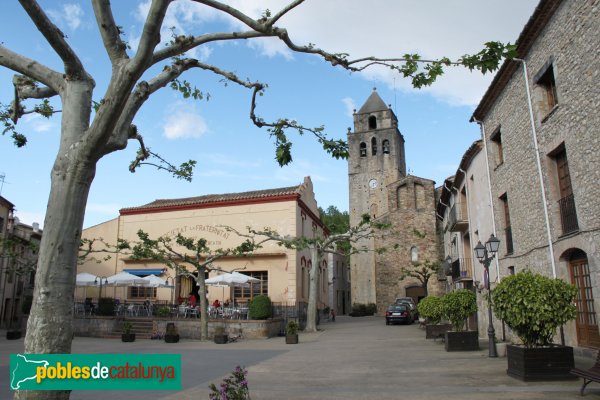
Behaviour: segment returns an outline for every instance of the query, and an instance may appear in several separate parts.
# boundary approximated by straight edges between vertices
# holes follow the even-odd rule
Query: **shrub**
[[[298,332],[299,327],[297,322],[293,320],[289,320],[286,327],[286,335],[296,335]]]
[[[167,306],[161,306],[157,311],[157,315],[160,317],[165,317],[169,316],[171,311],[169,307]]]
[[[358,303],[353,303],[352,308],[352,312],[348,315],[355,317],[374,315],[376,313],[377,309],[376,304],[371,303],[367,305],[368,304]]]
[[[249,304],[249,318],[256,320],[263,320],[271,317],[272,310],[270,298],[265,295],[260,295],[253,298]]]
[[[450,321],[455,331],[460,331],[464,330],[465,321],[469,316],[477,311],[476,295],[473,291],[466,289],[461,289],[445,294],[442,298],[442,307],[444,316]]]
[[[105,298],[100,298],[98,301],[98,315],[105,316],[113,316],[114,314],[115,303],[113,298],[109,298],[103,297]]]
[[[576,287],[561,280],[555,279],[525,271],[503,279],[492,292],[492,306],[497,317],[503,320],[515,333],[526,347],[538,347],[550,344],[556,328],[576,317],[576,307],[573,302],[577,293]]]
[[[369,303],[366,307],[367,315],[375,315],[377,312],[377,308],[376,304],[372,303]]]
[[[427,296],[420,301],[417,307],[419,315],[426,319],[428,323],[434,324],[438,324],[444,316],[444,311],[441,297],[431,296]]]

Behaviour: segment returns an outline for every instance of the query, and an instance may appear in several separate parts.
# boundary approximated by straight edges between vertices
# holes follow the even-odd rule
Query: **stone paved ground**
[[[491,359],[487,357],[487,348],[474,352],[445,352],[442,343],[424,339],[424,332],[415,325],[407,326],[386,326],[381,317],[350,318],[338,317],[337,323],[323,323],[321,332],[310,334],[301,333],[299,345],[285,345],[284,339],[250,340],[222,345],[187,340],[171,345],[156,341],[141,340],[129,345],[116,340],[84,338],[76,338],[73,346],[74,352],[123,353],[127,352],[160,353],[180,352],[182,356],[184,389],[179,392],[78,392],[72,394],[71,399],[178,399],[208,399],[208,382],[217,382],[239,363],[248,367],[252,399],[413,399],[417,400],[442,399],[513,399],[517,400],[534,399],[582,399],[578,394],[581,381],[545,382],[526,383],[506,376],[506,358]],[[8,391],[8,354],[22,350],[22,341],[6,341],[3,334],[0,343],[0,399],[10,398]],[[585,399],[600,399],[600,384],[592,383],[586,391]],[[576,365],[584,367],[594,360],[576,358]]]

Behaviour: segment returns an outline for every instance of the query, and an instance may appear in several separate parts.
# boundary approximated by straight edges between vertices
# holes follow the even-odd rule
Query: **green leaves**
[[[418,303],[417,307],[419,315],[427,319],[429,323],[434,324],[438,324],[444,316],[444,312],[443,305],[441,297],[431,296],[427,296]]]
[[[210,94],[203,95],[205,94],[195,86],[192,86],[191,83],[185,80],[181,81],[176,79],[170,83],[170,87],[174,90],[179,91],[186,99],[191,97],[196,100],[202,100],[205,96],[207,101],[210,100]]]
[[[465,66],[471,70],[475,69],[479,70],[484,74],[498,69],[500,62],[505,58],[513,58],[517,56],[517,46],[509,43],[505,44],[499,42],[493,41],[485,43],[485,48],[478,53],[473,55],[465,55],[458,61],[461,65]]]
[[[453,326],[455,331],[463,331],[465,320],[471,315],[477,311],[476,295],[473,291],[466,289],[460,289],[445,294],[442,298],[442,305],[444,316],[450,321]]]
[[[557,328],[576,317],[576,308],[573,302],[577,293],[576,287],[561,280],[547,277],[539,274],[535,274],[530,271],[525,271],[503,279],[492,292],[492,305],[497,316],[502,319],[518,336],[526,347],[534,347],[545,346],[552,342],[552,338]]]

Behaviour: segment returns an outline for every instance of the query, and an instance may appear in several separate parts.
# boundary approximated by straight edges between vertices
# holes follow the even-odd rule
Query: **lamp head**
[[[488,252],[492,255],[493,255],[497,252],[499,248],[500,240],[496,238],[492,233],[490,237],[486,243],[486,248]]]
[[[478,241],[478,242],[474,249],[476,257],[481,261],[483,261],[485,258],[486,249],[481,242],[482,241]]]

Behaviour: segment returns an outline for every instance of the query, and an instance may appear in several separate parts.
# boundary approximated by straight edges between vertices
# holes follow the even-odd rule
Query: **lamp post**
[[[95,285],[100,285],[99,291],[99,295],[98,299],[100,299],[102,296],[102,286],[108,284],[107,278],[106,276],[102,276],[100,277],[96,277],[96,279],[94,281]],[[104,283],[103,281],[104,278]]]
[[[488,357],[498,357],[495,341],[495,330],[493,325],[492,316],[491,295],[489,273],[489,267],[499,248],[500,240],[498,239],[492,234],[484,246],[480,240],[474,249],[476,256],[481,264],[483,264],[486,273],[485,286],[488,291],[488,336],[489,340],[488,351],[489,352]]]

